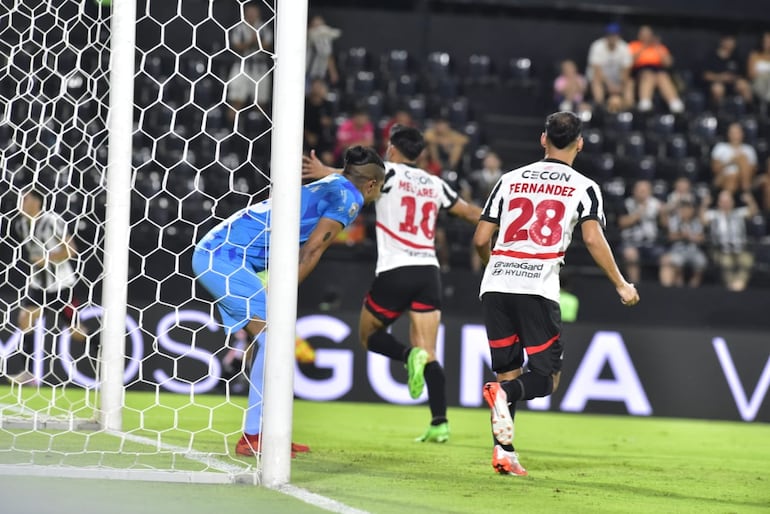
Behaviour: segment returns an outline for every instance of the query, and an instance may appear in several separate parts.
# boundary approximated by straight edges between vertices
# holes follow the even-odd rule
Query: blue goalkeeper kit
[[[266,319],[266,292],[264,286],[268,257],[270,232],[271,200],[269,199],[238,211],[208,232],[196,246],[193,258],[193,268],[197,279],[214,297],[221,313],[223,324],[229,333],[243,328],[254,317]],[[335,174],[303,186],[301,193],[300,222],[300,245],[308,240],[321,218],[330,218],[346,227],[355,219],[363,203],[363,196],[351,182],[341,175]]]

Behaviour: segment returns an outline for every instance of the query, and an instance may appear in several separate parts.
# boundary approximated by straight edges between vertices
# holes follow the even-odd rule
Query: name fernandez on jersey
[[[528,182],[517,182],[510,185],[509,192],[513,193],[530,194],[545,194],[549,195],[571,197],[577,188],[555,184],[534,183]]]
[[[559,300],[559,272],[575,226],[591,218],[605,224],[601,193],[597,184],[561,161],[546,159],[511,171],[502,176],[493,189],[483,209],[481,219],[499,225],[499,232],[482,279],[480,294],[493,291],[498,292],[539,295],[555,301]]]

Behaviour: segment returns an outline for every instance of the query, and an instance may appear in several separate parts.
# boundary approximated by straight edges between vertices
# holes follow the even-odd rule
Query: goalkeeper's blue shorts
[[[210,250],[204,248],[196,247],[192,261],[193,268],[196,278],[213,297],[215,301],[222,318],[222,323],[229,334],[246,326],[250,320],[257,318],[266,320],[266,270],[255,269],[246,262],[241,261],[235,262],[228,259],[219,258]]]

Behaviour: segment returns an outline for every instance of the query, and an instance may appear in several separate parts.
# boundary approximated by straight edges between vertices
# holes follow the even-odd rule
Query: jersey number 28
[[[539,246],[553,246],[561,240],[563,231],[561,225],[565,212],[565,206],[561,201],[550,199],[543,200],[535,205],[529,198],[517,197],[510,200],[508,207],[509,211],[519,209],[520,213],[511,221],[504,234],[504,242],[508,242],[530,240]],[[528,228],[524,227],[534,218]]]

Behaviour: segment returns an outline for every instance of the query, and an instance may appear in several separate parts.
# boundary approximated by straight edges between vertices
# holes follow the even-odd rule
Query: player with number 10
[[[560,339],[561,321],[559,302],[559,273],[575,227],[580,226],[584,242],[594,260],[612,282],[624,305],[634,305],[640,300],[635,287],[626,281],[620,272],[603,232],[605,221],[601,191],[596,183],[574,169],[572,165],[583,144],[580,119],[572,112],[560,112],[548,116],[540,141],[545,150],[545,159],[508,172],[501,177],[487,200],[474,236],[474,245],[485,266],[480,292],[493,369],[498,381],[485,384],[483,394],[491,410],[492,433],[495,439],[492,466],[501,474],[526,475],[513,446],[513,421],[517,402],[550,395],[557,389],[561,370],[562,344]],[[525,351],[528,357],[528,370],[523,373]]]
[[[376,215],[377,254],[376,277],[364,300],[359,323],[359,338],[365,349],[407,364],[409,395],[416,400],[427,385],[431,424],[418,441],[443,443],[449,440],[444,370],[436,359],[436,341],[441,318],[441,281],[435,247],[435,229],[438,212],[442,209],[474,225],[478,222],[481,209],[464,201],[445,181],[417,167],[416,162],[426,147],[422,133],[418,129],[396,125],[391,130],[390,142],[386,151],[386,173],[381,195],[375,203]],[[410,317],[410,346],[402,344],[386,328],[406,312]],[[313,156],[305,159],[304,176],[316,178],[335,171],[325,167]]]

